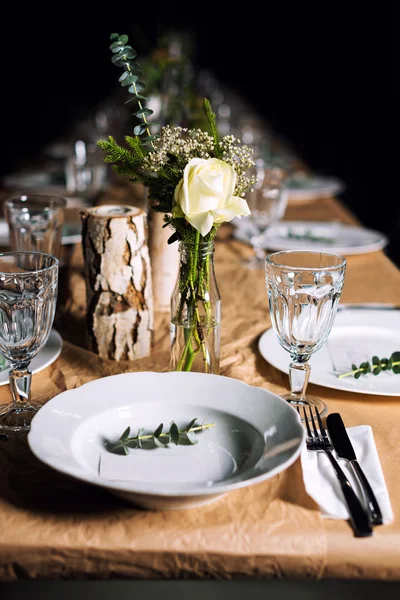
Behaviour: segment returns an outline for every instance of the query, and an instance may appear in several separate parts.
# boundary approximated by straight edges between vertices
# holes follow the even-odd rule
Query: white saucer
[[[56,330],[52,329],[45,345],[32,361],[30,365],[30,369],[33,374],[40,372],[54,362],[59,356],[62,350],[63,342],[60,335]],[[9,368],[7,367],[0,372],[0,386],[5,385],[9,383],[8,372],[9,374]]]

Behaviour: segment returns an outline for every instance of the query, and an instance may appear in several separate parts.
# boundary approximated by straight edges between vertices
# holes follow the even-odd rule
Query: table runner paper
[[[36,460],[20,437],[0,444],[0,581],[37,578],[48,579],[177,579],[242,578],[371,579],[400,580],[400,524],[396,518],[392,523],[375,528],[374,535],[367,539],[355,538],[346,520],[322,519],[320,508],[305,491],[300,458],[288,470],[260,484],[228,494],[213,504],[184,511],[143,511],[100,488],[63,476]],[[288,390],[288,376],[268,364],[258,352],[258,338],[271,325],[263,271],[247,269],[241,263],[252,255],[250,247],[230,239],[230,227],[222,227],[216,243],[215,268],[222,298],[221,375],[240,379],[249,384],[264,387],[279,394]],[[61,355],[49,368],[33,376],[32,400],[42,403],[67,389],[73,389],[91,380],[120,372],[168,369],[169,343],[169,315],[156,315],[154,348],[151,357],[131,362],[103,361],[85,349],[85,288],[82,273],[81,247],[76,245],[68,273],[61,274],[56,327],[65,341]],[[394,511],[400,504],[400,486],[399,403],[397,399],[351,393],[310,385],[310,392],[327,402],[330,412],[341,412],[347,426],[371,424]],[[381,252],[349,257],[342,302],[397,302],[400,295],[400,272]],[[288,205],[287,218],[354,221],[350,213],[332,198],[313,202]],[[8,385],[0,388],[0,402],[10,401]],[[133,193],[129,189],[125,196],[116,196],[118,203],[129,203]],[[103,198],[105,204],[113,203],[109,194]]]

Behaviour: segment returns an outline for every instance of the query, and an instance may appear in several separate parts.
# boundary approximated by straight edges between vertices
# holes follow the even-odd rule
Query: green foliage
[[[168,243],[172,243],[175,239],[183,242],[188,244],[193,243],[194,239],[196,235],[196,229],[191,225],[183,218],[175,217],[171,215],[167,214],[163,217],[165,222],[164,227],[169,226],[172,230],[176,232],[176,236],[174,240],[168,241]],[[215,237],[217,233],[218,229],[218,225],[214,225],[210,231],[206,236],[202,237],[202,242],[207,242],[212,241]]]
[[[143,161],[149,150],[143,146],[142,140],[138,137],[125,136],[125,140],[130,148],[125,148],[118,144],[112,136],[109,136],[108,141],[104,140],[97,141],[97,145],[107,153],[104,161],[111,164],[113,169],[117,174],[127,178],[135,182],[141,183],[149,188],[149,198],[157,201],[153,208],[159,212],[171,212],[174,192],[175,188],[181,177],[181,173],[176,170],[167,167],[157,173],[151,172],[145,169],[143,165]]]
[[[128,455],[130,449],[150,449],[155,447],[159,447],[163,448],[172,443],[176,445],[182,444],[193,445],[198,443],[195,433],[214,426],[215,423],[196,425],[197,418],[191,420],[187,426],[180,430],[174,421],[171,422],[169,430],[163,433],[163,422],[150,434],[146,434],[144,428],[139,428],[136,436],[130,438],[130,427],[127,427],[121,435],[117,443],[113,443],[107,440],[105,446],[109,452],[124,455]]]
[[[398,351],[397,351],[391,354],[391,367],[392,371],[396,374],[400,374],[400,352]],[[386,368],[390,368],[389,366]]]
[[[148,96],[156,96],[163,99],[160,117],[162,125],[168,124],[192,128],[206,129],[207,125],[203,108],[203,100],[197,94],[194,71],[190,57],[194,52],[192,35],[186,33],[175,31],[169,27],[168,31],[158,37],[151,51],[141,62],[141,68],[143,72],[143,77],[146,82],[146,92]]]
[[[176,133],[171,134],[166,126],[161,133],[154,136],[150,134],[148,119],[153,112],[142,105],[141,101],[147,99],[142,94],[146,84],[141,80],[142,72],[138,64],[134,60],[138,54],[128,43],[128,36],[114,33],[110,36],[111,41],[112,63],[124,70],[118,79],[120,83],[137,102],[138,108],[133,114],[140,122],[133,130],[134,136],[125,136],[126,147],[121,146],[111,135],[107,140],[101,140],[96,143],[105,153],[104,161],[109,164],[117,174],[134,182],[140,183],[147,188],[152,210],[165,214],[164,218],[165,226],[169,226],[173,231],[168,243],[179,241],[191,243],[196,239],[197,231],[186,219],[181,211],[175,212],[174,195],[176,188],[183,176],[184,169],[190,156],[190,150],[181,151],[182,146],[171,143]],[[215,114],[208,99],[205,98],[203,108],[210,132],[207,143],[207,152],[217,158],[222,158],[224,152],[233,159],[229,153],[234,151],[235,147],[219,140]],[[210,241],[215,237],[219,225],[214,225],[210,232],[202,240]],[[191,138],[183,128],[180,132],[183,147],[188,136],[193,144],[195,131]],[[200,145],[205,143],[201,137]]]
[[[109,136],[108,141],[104,140],[97,141],[98,146],[107,153],[104,161],[111,164],[114,171],[120,175],[128,178],[133,181],[145,184],[147,178],[146,173],[142,168],[143,154],[140,148],[140,141],[138,146],[134,141],[134,138],[128,138],[132,151],[119,145],[112,136]]]
[[[101,140],[96,143],[106,154],[104,161],[111,164],[112,168],[117,174],[134,182],[141,183],[149,189],[149,199],[156,201],[152,208],[157,212],[171,213],[172,209],[174,191],[182,176],[184,165],[180,157],[172,155],[168,156],[168,161],[163,168],[151,172],[145,168],[143,162],[148,153],[154,150],[154,142],[157,138],[150,133],[148,119],[153,111],[142,106],[141,100],[147,100],[141,93],[146,85],[140,80],[141,72],[138,64],[132,60],[136,57],[136,53],[128,43],[128,36],[114,33],[110,37],[112,42],[110,48],[113,54],[112,63],[119,67],[123,67],[124,71],[119,78],[120,85],[128,88],[128,92],[136,99],[139,107],[133,114],[142,122],[133,129],[134,136],[125,136],[126,148],[118,144],[113,137],[109,136],[108,141]]]
[[[209,126],[210,130],[210,134],[211,134],[214,140],[214,148],[215,158],[222,158],[222,152],[219,146],[219,136],[217,127],[216,122],[216,116],[212,109],[211,104],[206,97],[204,100],[204,107],[205,113]]]
[[[142,93],[145,89],[145,83],[139,79],[143,74],[138,63],[133,60],[137,55],[136,51],[128,44],[129,40],[127,35],[120,35],[114,32],[110,37],[111,42],[110,49],[113,54],[111,61],[115,66],[123,68],[123,72],[119,79],[121,86],[128,88],[127,92],[134,97],[127,101],[136,100],[139,108],[134,114],[142,123],[134,127],[134,135],[140,136],[146,133],[146,138],[143,138],[143,143],[152,145],[154,139],[149,130],[150,125],[147,119],[153,114],[153,110],[143,107],[142,102],[148,99]]]
[[[358,368],[355,364],[352,364],[352,371],[339,375],[339,378],[343,378],[348,376],[353,375],[355,379],[359,379],[362,374],[367,375],[369,372],[376,376],[385,371],[392,371],[396,374],[400,374],[400,351],[395,351],[389,359],[385,358],[380,359],[379,357],[373,356],[371,361],[372,365],[367,361],[361,363]]]

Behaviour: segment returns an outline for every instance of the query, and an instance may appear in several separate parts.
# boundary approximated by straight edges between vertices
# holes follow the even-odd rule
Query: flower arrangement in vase
[[[111,37],[112,62],[123,69],[119,81],[133,97],[128,101],[136,101],[138,108],[133,114],[141,122],[133,128],[134,136],[125,136],[126,147],[120,146],[112,136],[98,142],[98,146],[106,153],[105,159],[117,174],[144,185],[148,190],[148,199],[153,202],[150,209],[164,214],[164,225],[173,231],[167,243],[179,243],[180,263],[177,281],[171,300],[171,370],[219,373],[221,300],[214,272],[214,239],[220,226],[224,223],[251,214],[244,196],[256,182],[255,177],[247,173],[254,165],[252,149],[230,134],[220,138],[214,113],[208,99],[204,98],[204,109],[209,131],[167,125],[160,128],[153,136],[150,127],[159,125],[149,123],[152,111],[144,106],[147,99],[142,93],[146,86],[140,79],[142,73],[138,64],[134,60],[137,54],[129,44],[128,36],[114,33]]]

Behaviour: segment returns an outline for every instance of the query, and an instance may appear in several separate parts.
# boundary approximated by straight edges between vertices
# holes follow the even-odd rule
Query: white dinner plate
[[[54,362],[59,356],[61,352],[63,344],[61,336],[56,330],[52,329],[45,345],[39,353],[33,359],[30,365],[30,369],[33,374],[40,372]],[[3,370],[0,371],[0,386],[10,383],[9,382],[8,374],[10,369],[6,366]]]
[[[320,199],[328,197],[332,197],[336,196],[344,191],[345,187],[344,183],[337,178],[331,177],[300,175],[295,174],[286,181],[285,187],[288,192],[289,200],[302,201],[307,201]]]
[[[286,469],[299,456],[304,440],[304,431],[297,412],[280,397],[263,388],[254,387],[235,379],[222,376],[188,372],[137,372],[104,377],[58,395],[46,403],[33,418],[28,438],[30,448],[37,457],[52,468],[82,480],[102,487],[142,507],[153,509],[189,508],[215,500],[230,491],[263,481]],[[134,436],[140,427],[151,433],[163,422],[165,431],[173,420],[182,429],[195,417],[198,423],[215,423],[215,425],[196,434],[197,445],[170,444],[165,448],[130,449],[128,456],[111,453],[107,449],[107,441],[115,443],[129,425]]]
[[[334,222],[296,221],[282,221],[270,226],[263,235],[262,246],[269,251],[294,250],[318,250],[348,255],[363,254],[381,250],[388,244],[388,238],[380,232],[356,226],[352,226]],[[250,224],[247,228],[244,222],[235,232],[235,236],[243,241],[250,242]]]
[[[353,376],[338,378],[339,374],[351,371],[353,362],[357,367],[363,362],[367,361],[371,362],[373,356],[377,356],[381,359],[390,357],[393,352],[400,351],[400,310],[353,308],[347,310],[344,306],[337,314],[330,334],[327,341],[321,349],[311,356],[310,361],[311,370],[309,382],[318,385],[329,388],[364,394],[390,396],[400,396],[400,376],[391,372],[382,372],[376,376],[372,374],[362,375],[357,380]],[[276,368],[285,373],[289,372],[290,355],[280,344],[274,331],[271,327],[261,335],[259,342],[259,350],[264,359]]]
[[[82,239],[81,232],[81,226],[78,224],[70,224],[68,223],[63,225],[62,244],[64,245],[68,245],[80,243]],[[0,246],[5,247],[9,246],[9,228],[7,223],[4,219],[0,219]]]

